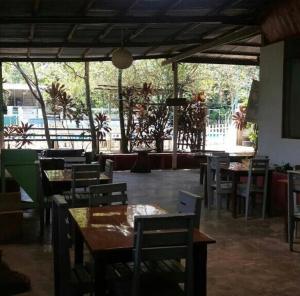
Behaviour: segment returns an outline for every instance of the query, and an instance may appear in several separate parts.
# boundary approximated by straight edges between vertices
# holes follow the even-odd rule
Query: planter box
[[[137,153],[132,153],[130,154],[101,154],[100,159],[100,163],[104,164],[106,159],[110,159],[114,161],[114,170],[130,170],[133,166],[135,162],[137,157]],[[151,169],[172,169],[172,153],[149,153],[149,157],[151,166]],[[188,169],[199,168],[199,160],[195,158],[194,153],[177,153],[177,164],[178,169]]]
[[[275,215],[282,215],[286,214],[287,210],[287,183],[281,182],[278,181],[281,180],[287,180],[287,175],[286,173],[278,172],[274,171],[272,175],[271,184],[271,196],[270,194],[272,201],[272,214]]]

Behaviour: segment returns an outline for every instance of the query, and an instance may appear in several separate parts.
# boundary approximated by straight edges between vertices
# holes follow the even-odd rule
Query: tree
[[[90,73],[89,62],[86,61],[85,64],[84,80],[85,84],[86,98],[86,103],[88,112],[88,116],[89,120],[90,128],[92,143],[92,151],[95,155],[98,151],[97,150],[98,145],[97,144],[97,140],[94,122],[92,111],[92,107],[90,85]]]
[[[48,148],[52,148],[47,115],[45,101],[40,88],[39,81],[35,67],[34,63],[30,62],[32,73],[31,75],[26,72],[18,62],[14,63],[13,64],[22,76],[29,88],[33,96],[38,102],[39,103],[41,108],[44,125],[45,136]]]
[[[120,144],[121,152],[124,153],[128,153],[128,139],[125,132],[124,113],[124,108],[122,90],[122,78],[123,70],[119,69],[118,74],[118,90],[119,110],[119,116],[120,124],[121,142],[121,146]]]

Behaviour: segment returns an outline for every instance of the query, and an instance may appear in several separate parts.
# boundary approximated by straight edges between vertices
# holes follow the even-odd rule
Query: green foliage
[[[226,114],[232,110],[232,105],[236,106],[240,103],[247,101],[251,85],[252,79],[258,79],[258,68],[251,66],[219,65],[202,64],[179,64],[178,70],[179,80],[179,95],[191,99],[197,93],[204,91],[206,98],[206,104],[208,109],[218,109],[221,111],[215,112],[210,112],[212,120],[222,119]],[[173,96],[173,75],[171,66],[161,66],[162,60],[143,60],[139,61],[134,61],[133,66],[123,71],[123,86],[141,87],[145,80],[150,83],[152,88],[160,91],[150,98],[155,102],[161,102],[167,98]],[[39,76],[40,84],[44,89],[54,81],[59,80],[60,84],[65,85],[65,91],[77,102],[85,102],[84,72],[84,63],[35,63],[36,70]],[[92,103],[93,107],[102,108],[114,108],[118,107],[117,85],[118,70],[113,66],[111,62],[94,62],[90,64],[90,78]],[[4,77],[8,83],[24,83],[20,73],[9,63],[3,63]],[[30,70],[30,64],[25,63],[21,63],[22,68]],[[100,89],[99,85],[108,86],[104,89]]]

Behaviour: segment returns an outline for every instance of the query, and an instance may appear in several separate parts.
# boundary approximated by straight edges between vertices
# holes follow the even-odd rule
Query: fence
[[[228,122],[219,122],[221,123],[213,124],[208,124],[206,127],[206,145],[223,145],[225,144],[225,140],[229,133],[231,128],[232,128],[232,124]]]
[[[87,150],[91,150],[91,138],[89,129],[79,128],[50,128],[51,139],[54,144],[54,147],[61,148],[82,148]],[[222,148],[230,142],[235,143],[236,139],[234,136],[236,134],[235,129],[230,122],[222,122],[215,124],[207,124],[206,129],[206,147],[218,146],[218,148]],[[30,148],[43,149],[48,147],[45,139],[44,129],[42,128],[33,127],[25,138],[31,141],[31,145],[25,145],[24,148]],[[100,149],[109,152],[116,152],[120,150],[120,133],[116,130],[105,137],[107,138],[100,142]],[[5,138],[6,146],[12,148],[14,148],[17,139],[23,139],[17,135],[13,135]],[[172,149],[172,139],[164,140],[164,147],[166,151]]]

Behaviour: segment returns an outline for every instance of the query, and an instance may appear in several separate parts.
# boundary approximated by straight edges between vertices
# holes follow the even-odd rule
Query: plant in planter
[[[10,142],[14,139],[15,135],[16,129],[17,126],[15,125],[11,125],[9,126],[5,126],[4,129],[4,139],[5,137],[8,141],[8,147],[6,148],[10,149]]]
[[[180,107],[179,111],[178,128],[178,148],[185,149],[183,148],[188,148],[192,151],[203,149],[205,146],[206,120],[207,118],[207,110],[204,93],[201,92],[194,95],[191,101],[185,106]]]
[[[96,114],[95,117],[94,122],[95,120],[95,126],[97,141],[97,151],[99,154],[99,141],[103,140],[107,133],[109,133],[111,130],[108,123],[108,117],[106,114],[99,112],[101,113]]]
[[[28,139],[30,135],[28,133],[33,126],[33,124],[30,124],[21,122],[21,125],[15,127],[15,132],[16,136],[15,139],[16,143],[16,147],[20,149],[27,144],[32,144],[32,142]]]
[[[243,139],[242,131],[246,128],[247,124],[246,119],[246,107],[244,106],[239,106],[239,109],[232,115],[232,119],[235,126],[237,130],[237,144],[241,145],[242,143],[242,137]]]
[[[84,103],[80,101],[74,105],[74,108],[72,114],[72,120],[74,120],[77,128],[81,127],[80,126],[80,122],[84,120],[84,118],[88,116],[88,111]]]

